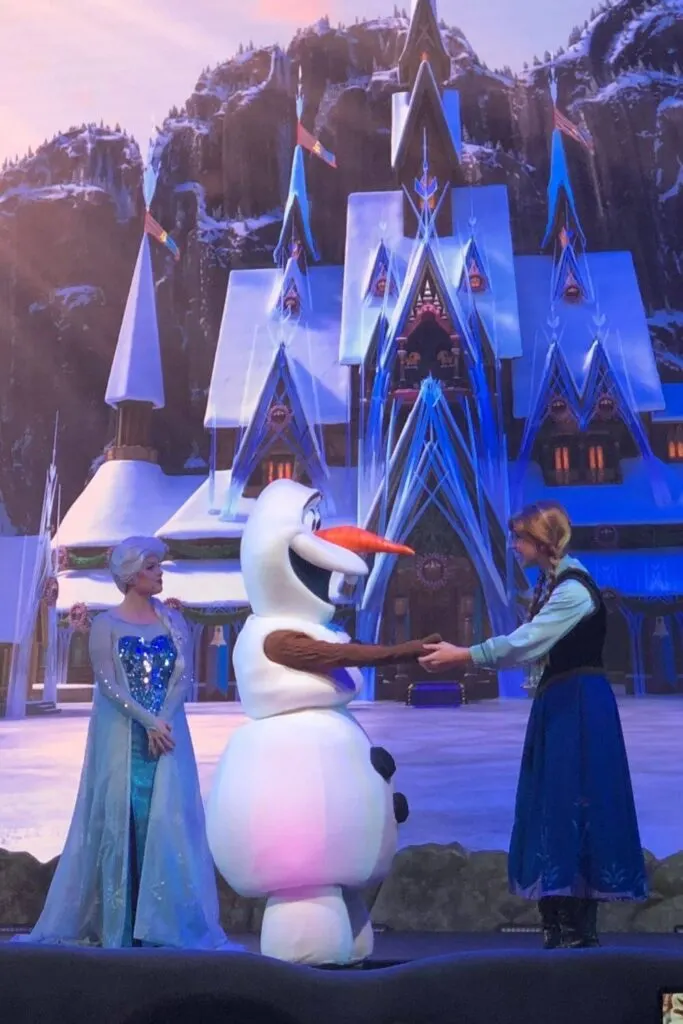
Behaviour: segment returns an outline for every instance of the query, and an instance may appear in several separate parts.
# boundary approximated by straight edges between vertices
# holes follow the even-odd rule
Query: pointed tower
[[[462,144],[459,93],[455,90],[442,88],[450,76],[450,58],[446,50],[438,27],[435,0],[415,0],[405,48],[399,61],[398,74],[401,90],[392,95],[392,165],[401,187],[408,193],[412,192],[414,181],[420,180],[425,162],[429,164],[436,188],[433,193],[435,206],[442,194],[461,182],[460,155]],[[441,203],[435,227],[440,236],[449,236],[453,233],[451,196]],[[407,194],[404,203],[404,234],[414,237],[419,229],[414,208]]]
[[[145,232],[141,242],[112,365],[105,397],[106,403],[117,411],[116,437],[115,445],[108,453],[108,458],[114,460],[157,461],[157,456],[151,441],[151,421],[153,409],[164,408],[165,400],[154,283],[151,260],[149,236]]]
[[[285,208],[281,233],[273,254],[275,263],[284,269],[291,258],[295,260],[302,274],[306,274],[308,260],[319,262],[319,256],[311,228],[310,209],[305,170],[304,151],[299,142],[301,118],[303,113],[303,95],[300,69],[296,103],[297,123],[297,143],[294,150],[289,188]]]
[[[548,218],[542,247],[546,249],[559,242],[564,248],[565,239],[579,243],[581,248],[585,247],[585,238],[577,210],[573,189],[571,183],[562,134],[558,121],[557,106],[558,91],[555,73],[551,70],[549,88],[554,115],[550,162],[550,173],[547,192],[548,200]]]
[[[550,171],[548,185],[548,217],[542,248],[553,252],[554,263],[552,286],[552,303],[561,302],[575,304],[592,297],[590,278],[585,258],[586,241],[579,216],[566,158],[564,143],[556,112],[557,96],[557,84],[554,72],[550,74],[550,91],[554,114],[554,123],[551,146]]]
[[[402,86],[412,89],[415,83],[420,66],[424,61],[431,65],[436,81],[441,85],[450,78],[451,62],[439,29],[438,22],[436,0],[412,0],[411,9],[411,20],[404,49],[399,59],[399,81]]]
[[[286,202],[281,233],[273,254],[275,263],[283,267],[291,257],[296,258],[302,273],[306,273],[308,261],[318,262],[319,256],[311,228],[310,213],[310,204],[308,199],[303,148],[297,144],[294,151],[288,196]]]

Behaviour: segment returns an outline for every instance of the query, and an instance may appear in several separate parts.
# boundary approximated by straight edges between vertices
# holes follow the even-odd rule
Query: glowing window
[[[588,450],[588,462],[591,479],[595,482],[602,482],[605,477],[605,467],[604,450],[602,445],[591,445]]]
[[[668,460],[672,462],[683,462],[683,425],[679,424],[670,429],[668,436],[667,452]]]
[[[274,458],[266,462],[266,482],[269,484],[278,479],[293,479],[294,467],[294,463],[292,459],[288,458]]]
[[[561,445],[554,448],[554,470],[557,483],[567,483],[571,467],[571,456],[569,446],[565,445]]]

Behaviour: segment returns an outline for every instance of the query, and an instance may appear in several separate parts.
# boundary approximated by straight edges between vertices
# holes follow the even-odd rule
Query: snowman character
[[[406,798],[393,792],[394,760],[387,751],[374,746],[347,706],[361,691],[361,667],[405,662],[422,656],[424,643],[439,641],[438,636],[392,646],[364,645],[329,627],[336,608],[329,594],[333,586],[367,574],[368,568],[357,552],[413,554],[412,550],[355,527],[320,528],[320,494],[292,480],[273,481],[259,496],[245,526],[241,547],[242,573],[252,612],[234,645],[233,662],[242,709],[250,721],[234,733],[217,767],[207,806],[207,838],[218,870],[235,891],[244,897],[267,897],[261,932],[261,953],[281,960],[311,964],[352,964],[370,956],[373,946],[373,930],[361,890],[387,877],[397,845],[397,825],[409,816]]]

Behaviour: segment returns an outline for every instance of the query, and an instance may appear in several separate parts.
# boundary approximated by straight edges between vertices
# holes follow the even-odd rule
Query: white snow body
[[[316,887],[335,886],[360,888],[387,875],[397,847],[397,830],[393,806],[393,788],[370,764],[371,741],[345,706],[358,694],[362,678],[358,669],[337,670],[332,677],[290,669],[269,661],[262,646],[269,633],[283,629],[299,631],[320,642],[346,642],[349,638],[322,625],[295,618],[251,615],[235,644],[233,657],[238,688],[244,711],[252,720],[234,733],[216,771],[206,813],[209,842],[218,870],[235,891],[244,896],[262,896]]]

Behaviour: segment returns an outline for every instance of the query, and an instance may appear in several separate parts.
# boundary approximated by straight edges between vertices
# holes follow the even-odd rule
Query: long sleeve
[[[580,621],[594,610],[594,600],[585,586],[577,580],[570,579],[558,585],[547,602],[530,622],[524,624],[507,636],[497,636],[471,648],[470,653],[474,664],[489,668],[502,668],[518,666],[538,661],[545,657],[556,643],[571,631]]]
[[[90,633],[89,650],[95,681],[100,693],[108,700],[124,715],[137,721],[146,729],[154,728],[156,722],[155,716],[146,710],[132,698],[130,692],[119,685],[113,658],[113,641],[110,620],[106,614],[100,614],[94,621]]]
[[[316,640],[304,633],[290,630],[278,630],[269,634],[264,641],[264,652],[269,660],[292,669],[322,673],[326,673],[340,668],[367,667],[394,664],[416,659],[425,654],[424,643],[438,643],[442,638],[437,634],[426,638],[396,645],[386,646],[350,642],[330,643]]]

